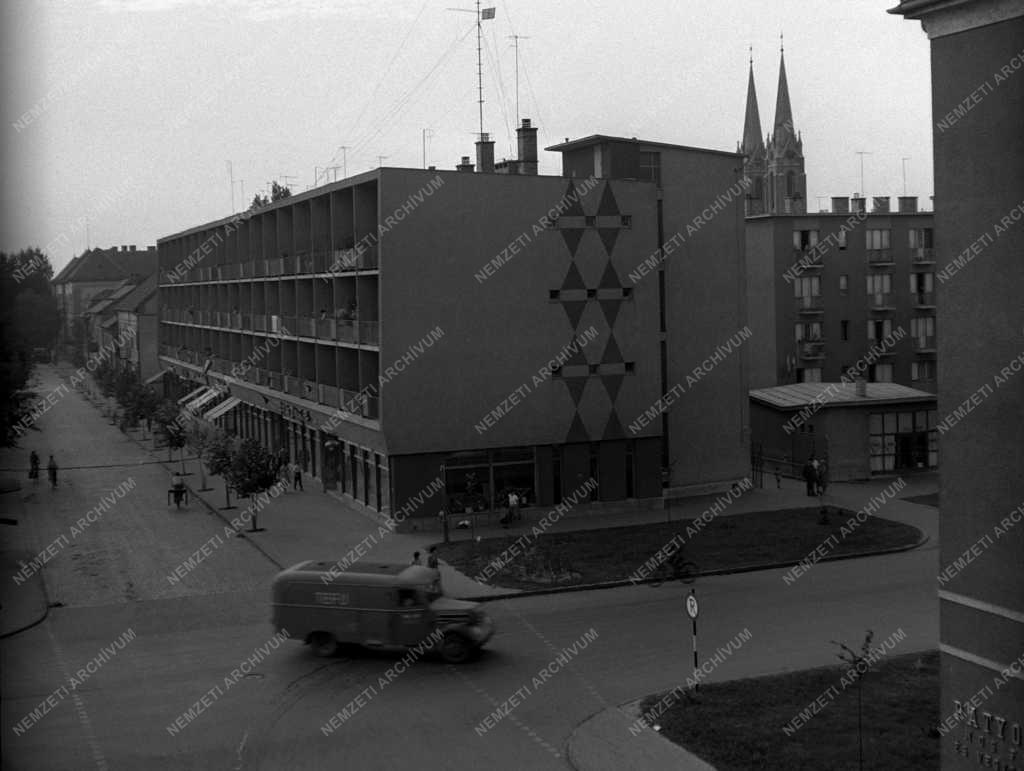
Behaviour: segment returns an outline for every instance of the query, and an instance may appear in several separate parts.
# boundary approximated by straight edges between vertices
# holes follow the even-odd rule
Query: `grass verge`
[[[715,766],[720,771],[744,771],[748,769],[831,770],[859,769],[858,714],[857,685],[839,686],[845,667],[826,667],[794,673],[703,685],[695,698],[681,697],[655,719],[653,710],[660,694],[646,698],[642,707],[660,727],[660,733]],[[940,693],[938,652],[894,656],[876,664],[862,679],[863,768],[908,771],[939,768],[940,741],[938,732]],[[825,706],[789,735],[782,729],[831,687],[838,692],[832,699],[824,698]]]
[[[625,580],[638,576],[660,550],[677,537],[686,558],[695,562],[700,571],[729,570],[747,566],[804,560],[831,535],[834,546],[822,548],[830,556],[882,550],[912,545],[922,537],[919,529],[874,516],[859,524],[853,512],[832,507],[824,524],[818,507],[720,516],[696,528],[692,519],[601,529],[546,533],[528,521],[509,531],[509,536],[437,544],[439,557],[466,575],[491,585],[524,589],[546,588]]]

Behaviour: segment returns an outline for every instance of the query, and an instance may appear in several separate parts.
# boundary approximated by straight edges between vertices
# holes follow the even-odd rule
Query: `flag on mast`
[[[490,8],[485,8],[481,10],[481,20],[494,19],[495,17],[496,7],[492,7]]]

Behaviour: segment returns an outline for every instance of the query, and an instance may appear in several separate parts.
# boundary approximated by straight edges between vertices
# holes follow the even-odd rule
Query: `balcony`
[[[870,249],[866,251],[869,266],[888,266],[894,264],[894,258],[891,249]]]
[[[317,319],[306,316],[301,316],[296,319],[296,324],[294,328],[294,334],[304,337],[316,338],[318,329],[317,324]]]
[[[369,247],[365,247],[359,255],[357,260],[359,270],[375,270],[379,268],[378,247],[375,245]]]
[[[936,340],[935,335],[921,335],[914,338],[914,348],[916,353],[936,353]]]
[[[356,322],[351,320],[340,319],[336,321],[336,339],[341,342],[356,343]]]
[[[254,331],[265,332],[267,331],[267,316],[262,313],[257,313],[252,315],[252,328]]]
[[[379,345],[379,322],[375,321],[368,321],[366,322],[358,322],[359,338],[359,342],[364,344]]]
[[[334,319],[326,318],[324,319],[316,320],[316,332],[315,336],[320,339],[333,340],[336,338],[336,323]]]
[[[821,360],[825,358],[824,344],[824,340],[804,340],[799,345],[800,358],[804,360]]]
[[[824,312],[822,296],[818,295],[807,295],[796,298],[796,303],[798,311],[801,315],[809,315],[820,314]]]
[[[927,265],[934,264],[935,260],[934,252],[934,248],[930,247],[915,247],[911,249],[912,255],[912,260],[915,265]]]
[[[822,256],[816,246],[803,249],[794,248],[792,254],[792,258],[797,265],[799,265],[801,272],[809,270],[821,270],[823,267]]]
[[[925,309],[933,309],[936,307],[935,302],[934,292],[918,292],[914,294],[914,301],[915,307]]]
[[[334,386],[324,384],[320,384],[318,388],[318,396],[317,400],[319,404],[323,404],[335,408],[339,406],[339,389]]]
[[[870,310],[882,312],[886,312],[895,310],[895,306],[891,293],[876,293],[870,296],[869,303]]]

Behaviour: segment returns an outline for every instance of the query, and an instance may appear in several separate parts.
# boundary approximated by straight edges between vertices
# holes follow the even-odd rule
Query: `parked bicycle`
[[[648,583],[652,587],[659,587],[667,581],[678,579],[685,584],[693,583],[699,574],[698,566],[693,561],[687,560],[682,551],[677,551],[661,562],[654,570]]]

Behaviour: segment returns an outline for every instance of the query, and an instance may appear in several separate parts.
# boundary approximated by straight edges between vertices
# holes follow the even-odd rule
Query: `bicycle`
[[[681,551],[677,551],[658,565],[647,583],[653,588],[659,587],[667,581],[677,579],[686,584],[692,584],[700,573],[695,562],[687,560]]]

